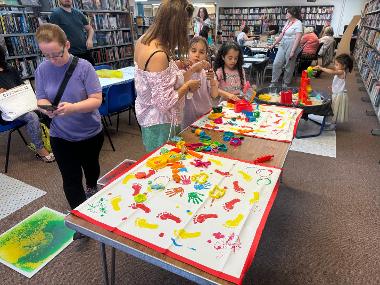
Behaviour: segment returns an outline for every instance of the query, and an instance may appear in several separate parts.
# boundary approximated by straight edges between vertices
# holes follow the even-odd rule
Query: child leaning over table
[[[329,74],[333,74],[334,76],[332,84],[332,107],[334,115],[331,120],[331,124],[327,125],[326,130],[335,130],[336,126],[336,123],[342,123],[348,121],[348,101],[346,89],[346,83],[345,81],[347,72],[351,72],[353,68],[353,61],[351,57],[347,54],[341,54],[335,58],[335,62],[334,65],[335,69],[325,68],[318,65],[313,68],[319,70],[320,70]]]

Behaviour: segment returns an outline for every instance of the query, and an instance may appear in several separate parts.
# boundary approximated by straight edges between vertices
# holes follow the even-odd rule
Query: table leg
[[[115,283],[115,248],[113,247],[111,247],[111,277],[110,281],[111,285],[114,285]]]
[[[101,254],[103,269],[103,277],[104,285],[109,285],[108,271],[107,264],[107,259],[105,245],[104,243],[100,243]]]

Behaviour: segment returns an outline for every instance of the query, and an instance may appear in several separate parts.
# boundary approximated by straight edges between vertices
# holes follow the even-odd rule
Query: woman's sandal
[[[36,154],[35,153],[36,157],[46,163],[51,163],[55,161],[55,158],[53,153],[50,153],[50,154],[46,156],[42,156],[37,153]]]

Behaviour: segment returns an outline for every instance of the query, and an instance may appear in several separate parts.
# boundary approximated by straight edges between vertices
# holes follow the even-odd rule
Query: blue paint
[[[191,247],[188,248],[191,250],[196,251],[196,249]]]
[[[173,243],[176,247],[182,247],[182,245],[178,244],[176,241],[176,239],[172,238],[171,239]]]

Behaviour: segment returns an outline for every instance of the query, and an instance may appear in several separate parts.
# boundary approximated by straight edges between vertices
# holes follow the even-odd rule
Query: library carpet
[[[253,284],[380,284],[380,222],[379,200],[380,170],[380,137],[370,136],[370,129],[379,127],[376,117],[365,116],[365,110],[372,108],[370,104],[362,102],[359,98],[367,94],[359,91],[354,74],[349,74],[347,81],[350,103],[350,119],[348,123],[340,126],[336,134],[336,159],[299,152],[289,152],[284,167],[284,174],[277,198],[269,215],[256,255],[243,283],[244,285]],[[75,241],[30,280],[0,264],[0,280],[5,284],[102,284],[102,268],[100,262],[99,245],[93,240]],[[47,194],[8,216],[0,221],[0,228],[2,233],[44,205],[63,213],[69,207],[65,199],[61,185],[61,178],[56,164],[45,164],[36,160],[16,135],[13,141],[8,175],[47,192]],[[117,251],[116,258],[116,284],[193,284],[181,277]],[[137,159],[144,154],[140,133],[137,124],[128,125],[128,114],[122,114],[119,132],[110,130],[117,152],[112,151],[106,139],[100,157],[102,175],[111,169],[125,158]],[[324,74],[321,78],[313,80],[313,88],[327,90],[331,86],[332,78]],[[0,161],[3,161],[5,153],[5,136],[0,136]]]

